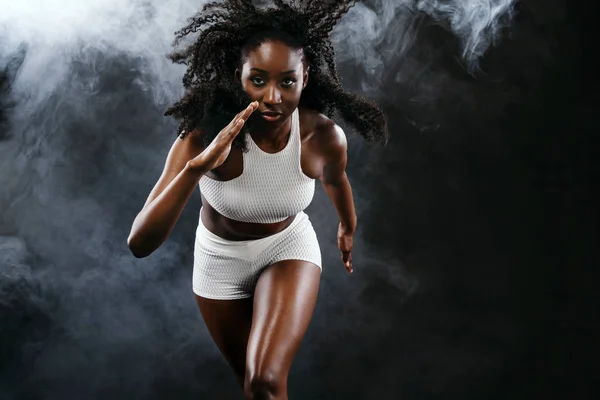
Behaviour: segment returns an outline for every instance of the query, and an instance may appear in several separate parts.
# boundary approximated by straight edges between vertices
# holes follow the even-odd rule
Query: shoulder
[[[311,127],[307,130],[311,133],[308,139],[313,144],[312,148],[317,149],[324,158],[331,161],[339,161],[345,156],[347,149],[347,138],[343,129],[332,120],[323,114],[316,111],[304,108],[304,120]]]
[[[206,133],[204,130],[196,128],[190,131],[182,131],[178,137],[184,143],[188,146],[193,148],[197,148],[204,149],[204,144]]]
[[[335,151],[343,150],[345,151],[347,144],[347,139],[345,133],[342,128],[330,119],[323,115],[315,127],[316,136],[320,139],[321,144]]]
[[[187,132],[180,132],[179,136],[174,141],[167,157],[167,164],[183,166],[186,162],[200,154],[204,149],[203,136],[203,132],[195,130]]]

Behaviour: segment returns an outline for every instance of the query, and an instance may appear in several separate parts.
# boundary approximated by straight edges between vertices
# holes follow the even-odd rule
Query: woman
[[[338,1],[335,5],[317,1],[296,8],[276,0],[277,8],[258,9],[248,0],[232,0],[207,5],[177,34],[176,45],[191,32],[200,31],[198,38],[183,51],[170,54],[172,61],[189,66],[183,79],[186,95],[164,113],[180,119],[179,134],[168,155],[163,173],[134,222],[127,244],[136,257],[148,256],[167,238],[196,186],[200,186],[202,202],[194,252],[193,290],[202,316],[214,341],[233,369],[248,399],[287,399],[287,378],[295,354],[308,326],[315,305],[321,274],[321,255],[317,238],[307,215],[303,211],[313,199],[315,179],[321,181],[339,216],[338,244],[346,270],[352,272],[351,250],[357,223],[350,186],[346,174],[346,138],[344,132],[326,116],[337,110],[366,139],[386,141],[386,121],[383,112],[374,104],[349,93],[340,86],[329,35],[336,23],[355,1]]]

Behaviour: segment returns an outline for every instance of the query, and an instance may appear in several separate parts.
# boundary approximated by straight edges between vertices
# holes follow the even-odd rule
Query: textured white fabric
[[[228,241],[207,230],[200,219],[196,233],[196,237],[194,253],[193,286],[194,293],[202,297],[214,299],[227,300],[245,298],[252,296],[257,281],[263,269],[274,263],[284,260],[303,260],[314,264],[321,269],[321,253],[316,234],[307,214],[302,211],[295,216],[294,221],[282,231],[262,239],[243,241]]]
[[[199,183],[200,191],[208,203],[222,215],[234,220],[253,223],[272,223],[279,222],[304,210],[312,201],[315,188],[315,180],[305,175],[301,168],[301,145],[299,115],[297,108],[292,115],[291,132],[285,148],[277,153],[267,153],[260,149],[249,134],[247,138],[249,152],[243,154],[243,171],[241,175],[231,180],[225,181],[214,180],[204,174]]]

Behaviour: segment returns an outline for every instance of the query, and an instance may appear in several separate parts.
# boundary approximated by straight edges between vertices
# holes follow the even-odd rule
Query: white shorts
[[[280,261],[287,260],[302,260],[314,264],[322,270],[320,248],[315,231],[306,213],[300,212],[295,217],[292,223],[282,231],[262,239],[239,241],[228,241],[207,230],[200,217],[196,235],[194,254],[193,283],[193,292],[199,296],[212,299],[238,299],[251,297],[260,274],[266,267]]]

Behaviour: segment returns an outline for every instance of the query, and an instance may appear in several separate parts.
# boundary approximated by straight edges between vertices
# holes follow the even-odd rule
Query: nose
[[[263,102],[267,104],[272,105],[280,104],[281,102],[281,94],[280,92],[275,85],[269,85],[266,89],[265,94],[263,100]]]

